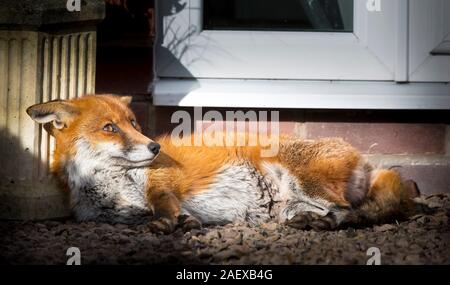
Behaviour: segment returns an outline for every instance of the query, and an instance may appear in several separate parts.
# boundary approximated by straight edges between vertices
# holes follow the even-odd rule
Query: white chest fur
[[[138,223],[149,216],[150,212],[146,204],[145,194],[146,180],[145,168],[126,169],[112,165],[107,158],[91,150],[84,144],[80,142],[76,156],[66,164],[65,169],[69,186],[71,193],[71,204],[73,212],[77,220],[93,220],[107,222],[132,223]]]

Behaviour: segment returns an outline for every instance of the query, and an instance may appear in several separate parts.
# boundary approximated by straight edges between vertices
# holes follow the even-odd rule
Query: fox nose
[[[160,149],[160,144],[159,144],[155,142],[150,142],[147,146],[147,147],[152,153],[156,155],[157,154],[159,153]]]

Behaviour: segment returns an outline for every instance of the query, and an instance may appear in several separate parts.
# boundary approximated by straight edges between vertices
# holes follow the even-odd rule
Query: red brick
[[[278,129],[279,134],[295,134],[295,127],[296,123],[294,122],[279,122]],[[260,127],[259,125],[254,126],[253,125],[251,130],[250,126],[248,121],[246,121],[244,127],[245,132],[250,132],[248,131],[255,132],[255,130],[257,133]],[[270,133],[272,129],[272,124],[271,122],[263,121],[259,121],[258,124],[261,124],[262,129],[263,127],[267,128],[267,132]],[[203,121],[201,122],[197,122],[197,128],[201,126],[204,131],[206,129],[214,123],[207,121]],[[217,121],[216,123],[222,125],[219,127],[222,131],[226,131],[226,127],[227,121]],[[237,130],[238,124],[238,122],[234,122],[234,130]],[[241,127],[243,122],[239,122],[239,127]]]
[[[188,112],[191,116],[192,121],[194,119],[193,108],[167,107],[158,107],[158,105],[155,109],[155,126],[157,134],[161,134],[171,132],[176,126],[176,124],[171,124],[171,117],[173,113],[179,110],[184,110]],[[279,134],[295,134],[296,121],[279,121]],[[223,118],[226,118],[226,110],[218,110],[220,112]],[[211,124],[208,122],[203,122],[202,124],[204,129]],[[214,109],[208,108],[203,108],[203,115],[208,111]],[[234,111],[238,109],[232,109],[228,111]],[[270,131],[270,123],[267,126]],[[192,130],[194,125],[194,122],[192,122]],[[248,129],[248,123],[245,124],[247,125],[246,129]],[[241,110],[246,112],[249,110]],[[268,115],[270,116],[270,112]]]
[[[445,145],[446,151],[446,155],[450,156],[450,125],[447,125],[446,128],[446,137],[445,142],[446,140],[446,147]]]
[[[450,193],[450,165],[446,165],[442,166],[436,165],[427,166],[419,165],[410,165],[406,166],[395,168],[401,174],[403,178],[408,179],[413,179],[417,183],[420,190],[422,194],[449,193]]]
[[[324,123],[320,122],[309,122],[304,124],[306,125],[306,137],[312,139],[326,137],[341,137],[365,153],[398,154],[445,154],[445,125],[441,124],[415,124],[393,123],[344,123],[328,122]]]
[[[281,121],[283,122],[279,122],[280,128],[279,133],[281,134],[292,135],[296,135],[296,128],[297,122]]]

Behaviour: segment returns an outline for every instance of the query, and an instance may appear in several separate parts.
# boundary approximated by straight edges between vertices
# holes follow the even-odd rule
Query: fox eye
[[[133,118],[131,121],[132,126],[135,128],[137,127],[137,124],[135,120]]]
[[[104,131],[109,132],[117,133],[118,131],[118,127],[116,125],[109,123],[107,124],[103,127],[103,129]]]

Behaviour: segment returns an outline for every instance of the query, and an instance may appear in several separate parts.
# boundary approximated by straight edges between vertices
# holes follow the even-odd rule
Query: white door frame
[[[395,76],[396,32],[397,11],[395,0],[382,0],[382,11],[368,11],[366,4],[367,0],[354,0],[354,33],[254,31],[228,31],[202,30],[202,0],[186,0],[186,7],[178,13],[163,18],[163,34],[157,47],[157,75],[161,77],[206,78],[286,79],[317,80],[394,80]],[[170,59],[164,58],[164,55],[169,55]]]
[[[411,10],[415,11],[417,3],[449,0],[381,0],[381,12],[368,12],[365,8],[366,0],[355,0],[354,33],[223,31],[201,31],[201,0],[185,0],[186,6],[173,15],[161,16],[162,6],[171,0],[156,0],[157,20],[157,39],[154,54],[155,79],[150,87],[155,105],[229,107],[352,109],[432,109],[450,110],[450,79],[444,76],[450,67],[449,56],[429,54],[433,50],[442,49],[446,52],[446,46],[441,43],[416,51],[414,44],[415,33],[422,32],[415,27],[416,23],[410,16]],[[427,53],[420,72],[414,71],[414,55]],[[334,45],[333,53],[324,52],[330,44]],[[289,61],[291,55],[298,58]],[[344,56],[335,58],[337,53]],[[298,65],[300,59],[304,64]],[[433,71],[429,68],[438,68]]]
[[[450,0],[409,0],[409,24],[410,28],[409,47],[409,81],[414,82],[450,82]]]

